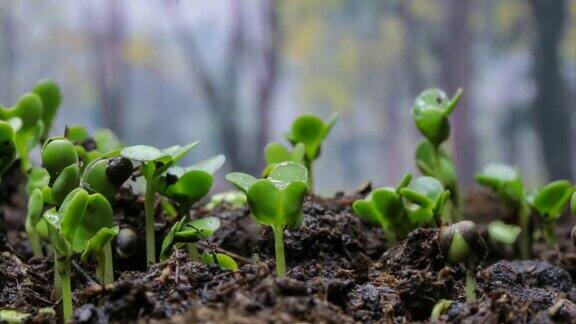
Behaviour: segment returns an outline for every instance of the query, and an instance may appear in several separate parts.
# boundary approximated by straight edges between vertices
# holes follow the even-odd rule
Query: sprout
[[[556,222],[561,215],[564,208],[569,201],[574,189],[570,182],[565,180],[557,180],[539,189],[535,192],[527,197],[527,201],[540,217],[543,230],[546,235],[546,240],[549,245],[555,244],[556,238],[554,228]]]
[[[406,210],[408,218],[413,224],[436,224],[438,226],[442,224],[446,202],[450,195],[449,191],[445,190],[441,182],[433,177],[424,176],[416,179],[406,187],[400,189],[400,193],[403,198],[404,206]]]
[[[212,158],[187,168],[175,167],[170,168],[165,174],[160,177],[158,187],[158,192],[176,202],[178,206],[178,215],[188,218],[189,211],[193,204],[197,202],[209,192],[213,182],[213,174],[222,166],[225,161],[224,155],[219,155]],[[201,261],[194,243],[189,243],[188,248],[191,258],[195,261]]]
[[[506,245],[512,246],[516,241],[521,232],[521,228],[519,226],[507,224],[501,221],[493,221],[488,224],[488,234],[491,241],[499,243]]]
[[[279,163],[287,161],[291,161],[299,163],[304,165],[305,153],[305,147],[303,143],[297,143],[291,151],[283,145],[279,143],[275,142],[271,142],[265,147],[264,152],[264,157],[267,164],[266,168],[263,172],[263,177],[267,177],[272,169]]]
[[[483,171],[475,176],[477,182],[494,190],[499,197],[507,204],[518,210],[518,218],[519,224],[522,230],[520,238],[520,251],[522,259],[528,259],[530,256],[531,233],[529,232],[530,224],[530,208],[526,200],[524,193],[524,188],[518,170],[507,165],[501,164],[489,164]]]
[[[451,306],[454,302],[455,301],[444,299],[440,299],[434,306],[432,310],[431,316],[431,320],[434,321],[439,321],[439,318],[448,311]]]
[[[486,245],[479,232],[475,223],[471,221],[462,221],[451,225],[443,227],[440,231],[438,242],[441,252],[448,261],[454,263],[465,262],[466,270],[466,292],[467,302],[476,302],[476,276],[475,272],[477,264],[485,255],[487,250]]]
[[[274,233],[276,261],[276,271],[278,276],[284,276],[286,272],[285,268],[284,245],[283,239],[285,227],[296,228],[300,226],[303,219],[302,208],[305,196],[308,190],[307,182],[308,172],[304,166],[295,162],[288,161],[280,163],[273,168],[266,179],[257,179],[249,175],[235,172],[226,175],[226,179],[238,188],[247,194],[248,204],[254,216],[258,222],[271,226]]]
[[[386,187],[375,189],[364,199],[355,201],[353,205],[353,209],[356,214],[369,222],[377,224],[381,226],[387,238],[388,243],[394,244],[398,238],[403,238],[411,228],[406,218],[406,212],[403,207],[400,191],[408,185],[411,179],[411,174],[406,174],[401,181],[397,188]]]
[[[97,159],[102,157],[106,154],[109,154],[121,148],[122,144],[121,143],[113,132],[107,129],[101,129],[95,132],[91,138],[84,126],[76,125],[71,126],[67,126],[65,132],[65,137],[74,143],[74,145],[78,154],[84,162],[84,164],[88,164]]]
[[[42,219],[42,214],[44,203],[43,195],[40,189],[36,189],[29,195],[27,216],[26,220],[25,227],[31,247],[34,256],[43,256],[41,244],[40,237],[36,230],[37,223]]]
[[[16,159],[17,154],[17,150],[15,140],[15,134],[13,128],[7,123],[0,120],[0,179],[3,174],[13,163]]]
[[[329,133],[331,129],[338,119],[338,115],[333,115],[325,124],[319,117],[312,115],[302,115],[293,122],[291,132],[285,135],[286,139],[292,143],[295,147],[295,151],[300,150],[296,147],[298,143],[303,143],[305,152],[304,159],[304,164],[308,171],[308,178],[307,182],[310,190],[313,190],[313,168],[312,163],[320,154],[322,141],[324,140]]]
[[[54,137],[46,141],[43,147],[41,154],[43,164],[47,171],[50,177],[51,187],[42,199],[46,202],[51,202],[60,205],[71,191],[79,186],[80,180],[80,174],[79,159],[73,144],[68,139],[61,137]],[[42,171],[36,171],[39,178],[42,179],[45,173]]]
[[[146,241],[147,261],[148,267],[156,262],[156,257],[154,231],[154,200],[158,185],[161,177],[169,168],[173,166],[198,144],[198,142],[194,142],[184,146],[175,146],[162,150],[150,146],[140,145],[133,146],[122,149],[120,154],[124,157],[141,163],[141,172],[146,181],[145,207],[146,221]]]
[[[460,99],[462,94],[462,89],[459,89],[452,99],[449,100],[445,92],[438,89],[428,89],[423,92],[416,98],[415,105],[412,110],[412,115],[417,127],[425,138],[419,144],[416,151],[416,164],[420,171],[425,175],[434,177],[441,181],[444,186],[451,192],[451,201],[454,206],[458,206],[457,182],[454,164],[447,151],[439,146],[448,139],[450,132],[449,116],[456,106]]]
[[[206,204],[205,208],[209,210],[214,209],[217,205],[224,204],[229,204],[233,208],[237,209],[246,206],[247,202],[247,198],[245,192],[234,190],[218,193],[211,196],[210,201]]]
[[[39,143],[44,131],[44,125],[42,121],[43,104],[41,99],[37,94],[29,93],[21,97],[17,105],[9,109],[0,108],[0,120],[8,121],[14,129],[15,133],[15,142],[18,155],[21,161],[21,167],[25,174],[32,168],[29,158],[29,152]]]
[[[174,246],[179,247],[186,243],[194,243],[213,235],[220,226],[220,222],[218,218],[214,217],[208,217],[196,220],[190,221],[184,215],[179,222],[175,223],[166,236],[163,242],[160,257],[160,261],[164,261],[168,259]],[[195,260],[200,262],[200,256],[195,245],[194,246]]]
[[[56,83],[50,80],[45,80],[40,82],[34,87],[33,92],[38,95],[41,99],[43,104],[42,119],[43,125],[43,130],[42,137],[43,139],[47,137],[52,125],[55,116],[57,112],[62,99],[61,95],[60,90]]]
[[[84,189],[77,188],[68,195],[58,210],[54,208],[47,211],[43,216],[48,230],[48,236],[54,251],[55,263],[55,288],[60,287],[62,298],[64,321],[70,320],[73,312],[70,276],[71,270],[71,260],[73,253],[82,253],[84,262],[91,256],[97,256],[98,264],[97,270],[100,280],[106,284],[113,282],[112,259],[110,240],[119,229],[113,225],[113,211],[108,201],[100,194],[89,195]]]
[[[102,158],[92,161],[85,169],[81,177],[80,186],[85,189],[90,193],[100,193],[109,200],[113,200],[118,191],[125,181],[129,179],[132,174],[133,168],[133,164],[129,159],[122,157],[114,157],[112,158]]]
[[[519,172],[515,168],[502,164],[490,164],[480,173],[476,175],[476,180],[481,184],[493,189],[500,198],[506,203],[518,211],[518,221],[522,231],[520,237],[520,251],[523,259],[529,259],[531,252],[531,241],[532,237],[531,228],[531,214],[533,210],[538,215],[542,221],[543,230],[546,234],[546,239],[549,244],[554,244],[555,240],[554,225],[565,205],[567,204],[574,189],[568,181],[564,180],[555,181],[545,186],[528,196],[524,192],[525,190]]]
[[[211,265],[217,265],[224,269],[232,271],[237,271],[238,267],[235,261],[229,256],[225,254],[219,253],[210,252],[206,252],[202,255],[201,259],[204,264]]]

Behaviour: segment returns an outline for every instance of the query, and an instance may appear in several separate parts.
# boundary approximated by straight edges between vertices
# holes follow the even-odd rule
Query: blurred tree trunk
[[[2,2],[0,5],[1,9],[0,18],[1,18],[0,25],[0,92],[0,103],[7,106],[14,104],[17,99],[14,93],[15,89],[14,85],[16,81],[15,79],[16,51],[17,34],[11,6],[11,2]]]
[[[534,75],[536,86],[536,95],[533,106],[535,126],[540,135],[544,157],[549,177],[553,179],[565,178],[573,180],[574,176],[571,164],[571,142],[574,136],[570,129],[570,113],[575,107],[568,102],[565,83],[560,72],[559,48],[564,30],[567,11],[565,0],[529,0],[531,6],[536,25],[536,39],[533,50],[534,60]]]
[[[241,86],[239,79],[247,45],[244,33],[245,26],[240,0],[231,0],[231,25],[224,57],[222,73],[212,75],[207,71],[204,59],[198,48],[192,31],[184,29],[185,24],[177,23],[179,19],[176,4],[168,4],[168,8],[173,20],[174,31],[180,42],[188,60],[191,73],[199,84],[205,100],[217,122],[222,143],[229,164],[232,169],[255,174],[259,173],[263,164],[262,151],[268,139],[272,98],[278,75],[279,66],[278,49],[281,37],[279,30],[277,7],[277,0],[262,0],[264,42],[261,46],[259,55],[256,59],[260,65],[256,68],[258,74],[252,94],[256,124],[255,128],[245,127],[255,134],[256,146],[246,142],[243,132],[243,124],[239,122],[239,118],[241,102],[238,98]]]
[[[442,88],[451,96],[460,87],[464,88],[465,93],[453,114],[452,123],[453,127],[451,137],[454,143],[455,159],[459,180],[462,185],[472,184],[473,176],[476,171],[477,160],[476,155],[476,138],[473,124],[470,117],[471,111],[470,101],[471,93],[471,76],[473,72],[471,58],[472,31],[469,25],[469,19],[474,0],[446,0],[445,4],[447,21],[444,37],[441,41],[440,53],[441,79]]]
[[[118,135],[121,136],[123,131],[123,100],[122,91],[127,88],[127,66],[122,56],[122,49],[125,38],[125,20],[124,9],[121,1],[113,0],[109,0],[106,4],[104,16],[105,23],[98,25],[94,19],[92,11],[85,12],[85,19],[88,23],[87,28],[88,36],[94,52],[95,56],[92,66],[94,74],[96,77],[96,87],[104,126],[109,128]]]

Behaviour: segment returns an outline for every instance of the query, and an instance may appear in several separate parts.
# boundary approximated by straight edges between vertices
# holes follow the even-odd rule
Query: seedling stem
[[[276,269],[277,275],[279,277],[284,277],[286,273],[285,264],[284,241],[284,226],[273,226],[274,237],[275,245]]]

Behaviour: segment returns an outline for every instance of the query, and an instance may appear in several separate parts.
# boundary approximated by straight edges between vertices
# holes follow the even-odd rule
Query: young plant
[[[409,221],[414,224],[431,224],[439,226],[446,221],[442,219],[446,216],[445,210],[446,202],[450,196],[450,192],[444,188],[441,182],[433,177],[424,176],[418,178],[412,182],[406,187],[400,189],[400,193],[403,199],[403,202]]]
[[[532,226],[531,217],[533,211],[540,217],[546,239],[549,244],[554,244],[555,240],[554,225],[565,205],[567,204],[574,189],[568,181],[562,180],[555,181],[541,188],[531,195],[527,196],[518,171],[512,167],[502,164],[490,164],[480,173],[476,175],[476,180],[481,184],[493,189],[503,201],[518,211],[518,221],[522,231],[520,235],[520,250],[522,259],[529,259],[531,252]]]
[[[44,125],[42,121],[43,104],[41,99],[37,94],[29,93],[21,97],[17,105],[11,108],[4,108],[0,107],[0,119],[9,122],[15,130],[15,143],[23,172],[26,173],[32,168],[29,158],[29,152],[39,143],[44,131]]]
[[[284,235],[284,230],[286,226],[294,229],[299,227],[303,220],[302,208],[305,196],[308,190],[307,182],[308,178],[308,171],[304,166],[295,162],[288,161],[277,164],[266,179],[258,179],[243,173],[228,173],[225,178],[238,188],[246,193],[249,207],[256,220],[261,223],[272,227],[275,242],[276,270],[278,276],[285,276]]]
[[[513,246],[516,242],[516,241],[522,230],[519,226],[507,224],[501,221],[493,221],[488,224],[488,235],[491,242],[502,244],[506,246]]]
[[[96,248],[102,254],[102,258],[98,260],[98,273],[104,284],[113,281],[112,264],[112,257],[110,243],[111,237],[101,234],[117,233],[118,228],[113,226],[112,213],[112,208],[107,200],[100,194],[89,195],[85,190],[78,188],[69,193],[59,209],[50,209],[43,215],[47,228],[48,236],[54,251],[55,265],[55,282],[58,283],[55,288],[61,288],[64,322],[69,321],[72,317],[73,307],[70,277],[71,271],[71,260],[74,253],[85,253],[85,255],[93,255]]]
[[[133,164],[129,159],[122,157],[114,157],[110,158],[98,158],[86,166],[82,174],[80,182],[80,186],[90,193],[100,193],[107,199],[112,201],[125,181],[129,179],[133,171]]]
[[[403,238],[407,234],[411,227],[406,217],[406,212],[404,209],[400,192],[404,188],[411,182],[411,174],[406,174],[401,181],[397,188],[386,187],[374,189],[365,199],[356,200],[353,205],[353,209],[356,214],[367,221],[381,226],[385,234],[389,244],[394,244],[398,238]]]
[[[149,266],[156,262],[156,257],[154,231],[154,201],[158,186],[161,177],[169,168],[173,166],[198,144],[197,141],[184,146],[175,146],[162,150],[151,146],[139,145],[123,148],[120,154],[124,157],[134,161],[140,162],[140,170],[146,182],[145,206],[146,224],[146,241],[147,263]]]
[[[41,99],[43,104],[42,119],[43,125],[42,140],[46,139],[51,128],[53,121],[58,110],[61,102],[62,97],[58,85],[54,82],[50,80],[43,80],[34,87],[33,92],[38,95]]]
[[[481,236],[475,223],[471,221],[462,221],[457,223],[443,227],[440,231],[438,242],[442,254],[449,262],[456,263],[464,262],[466,269],[466,296],[467,302],[476,302],[476,268],[478,264],[485,256],[487,249],[486,244]]]
[[[305,152],[304,157],[304,165],[308,171],[308,178],[307,182],[310,190],[313,190],[313,161],[319,157],[321,149],[321,144],[326,137],[337,120],[338,116],[334,115],[325,123],[318,117],[314,115],[302,115],[293,122],[290,133],[285,134],[286,139],[292,143],[295,147],[295,151],[297,143],[303,143]]]
[[[542,227],[546,240],[549,245],[552,245],[556,243],[555,228],[556,222],[559,218],[564,208],[569,202],[574,189],[570,182],[565,180],[557,180],[539,189],[535,192],[527,197],[527,200],[530,205],[536,212],[540,219]]]
[[[5,171],[13,164],[16,159],[17,155],[17,150],[15,140],[15,134],[13,129],[10,124],[7,123],[0,120],[0,179]]]
[[[450,132],[449,116],[455,108],[461,97],[463,89],[459,89],[452,99],[448,98],[444,91],[437,89],[428,89],[421,93],[417,98],[414,106],[412,110],[412,116],[417,127],[425,138],[419,144],[416,151],[416,163],[419,170],[425,175],[434,177],[441,181],[444,186],[451,192],[451,202],[457,209],[458,205],[458,198],[457,181],[455,169],[452,159],[446,150],[440,146],[448,139]]]
[[[306,153],[304,143],[297,143],[291,151],[283,145],[279,143],[275,142],[271,142],[265,147],[264,152],[264,157],[267,165],[263,172],[263,177],[267,177],[272,169],[279,163],[287,161],[291,161],[299,163],[304,165],[305,155]]]
[[[189,221],[185,215],[180,220],[173,225],[163,241],[160,256],[160,261],[162,262],[168,259],[174,247],[178,248],[185,244],[195,243],[211,236],[219,229],[220,225],[219,219],[215,217],[208,217],[191,221]],[[194,258],[198,263],[200,260],[200,256],[197,249],[194,249],[195,254]]]
[[[101,129],[95,132],[92,137],[91,137],[86,129],[80,125],[66,126],[65,134],[64,136],[73,142],[78,154],[85,165],[86,165],[97,159],[102,157],[107,154],[119,149],[122,148],[122,144],[113,132],[107,129]]]
[[[523,184],[517,169],[503,164],[489,164],[483,171],[475,176],[477,182],[494,190],[501,200],[513,208],[518,211],[518,222],[522,230],[519,240],[521,257],[527,260],[530,256],[531,235],[530,230],[530,207],[527,202],[525,197]]]
[[[50,177],[50,194],[44,197],[44,201],[54,203],[59,206],[70,192],[79,186],[80,180],[80,167],[79,158],[73,144],[67,139],[63,137],[53,137],[46,141],[42,149],[41,156],[44,167],[47,171]]]
[[[205,206],[206,209],[210,210],[214,209],[217,205],[224,204],[229,204],[232,208],[237,209],[245,207],[247,204],[247,198],[245,192],[234,190],[230,191],[222,192],[212,195],[209,202]]]
[[[158,182],[158,189],[159,193],[175,202],[178,206],[178,210],[177,214],[187,220],[191,206],[205,196],[209,191],[213,182],[213,174],[225,163],[225,158],[222,154],[212,158],[186,168],[177,167],[173,167],[167,170],[160,178]],[[190,257],[195,261],[200,261],[200,257],[198,254],[196,245],[192,243],[187,244]]]

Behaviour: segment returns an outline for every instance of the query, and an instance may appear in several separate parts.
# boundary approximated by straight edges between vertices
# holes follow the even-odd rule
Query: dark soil
[[[341,194],[332,199],[309,197],[304,206],[304,223],[299,230],[285,232],[285,242],[288,273],[286,278],[276,278],[274,270],[273,237],[270,229],[256,224],[247,209],[233,209],[223,204],[210,211],[200,208],[193,210],[193,217],[217,216],[222,222],[221,228],[209,241],[200,243],[200,249],[215,248],[236,257],[240,267],[238,271],[232,272],[192,262],[184,251],[176,251],[169,260],[145,270],[144,241],[137,240],[133,253],[123,257],[115,256],[116,284],[103,287],[94,282],[92,269],[75,266],[73,276],[75,314],[74,321],[81,323],[131,322],[138,320],[163,320],[176,323],[206,322],[215,323],[273,323],[317,322],[328,323],[377,322],[398,323],[429,320],[432,309],[439,299],[455,300],[439,322],[467,323],[494,322],[525,323],[576,322],[576,249],[560,234],[558,246],[537,251],[540,258],[531,261],[502,260],[502,253],[493,251],[477,269],[479,302],[466,304],[464,288],[465,270],[462,265],[450,265],[441,257],[437,243],[438,229],[422,228],[414,231],[403,241],[388,248],[380,229],[365,223],[351,212],[351,203],[359,196],[345,196]],[[36,321],[56,321],[37,311],[41,308],[51,306],[52,260],[31,257],[21,225],[6,221],[8,242],[0,256],[0,308],[9,308],[31,313]],[[116,220],[121,228],[129,228],[143,238],[143,200],[124,189],[115,204]],[[488,193],[475,191],[474,198],[467,198],[466,216],[477,220],[484,217],[507,218],[511,212],[497,203]],[[158,207],[156,230],[158,246],[174,220],[163,214]],[[9,205],[10,213],[17,216],[19,207]],[[512,250],[506,257],[515,257]]]

